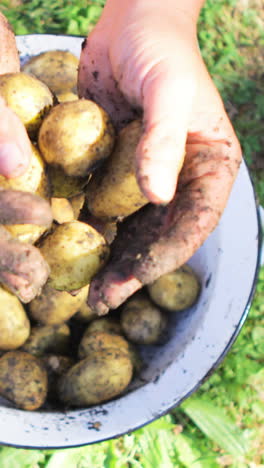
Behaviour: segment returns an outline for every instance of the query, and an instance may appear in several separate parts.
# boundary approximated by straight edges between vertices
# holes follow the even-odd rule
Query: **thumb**
[[[147,78],[144,83],[142,91],[143,99],[144,123],[144,132],[137,148],[136,155],[136,169],[138,182],[145,196],[153,203],[167,203],[173,198],[177,183],[178,176],[184,160],[186,139],[195,90],[195,79],[189,74],[176,74],[160,72],[156,68]]]
[[[16,114],[10,109],[6,105],[3,99],[0,98],[0,174],[9,178],[19,176],[25,172],[29,164],[32,151],[31,146],[25,127]]]

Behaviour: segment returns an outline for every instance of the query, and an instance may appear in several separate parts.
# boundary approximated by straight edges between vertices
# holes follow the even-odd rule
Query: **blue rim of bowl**
[[[263,236],[260,214],[256,193],[250,172],[249,171],[246,161],[244,160],[247,170],[248,175],[253,191],[255,203],[258,232],[258,250],[256,262],[256,267],[254,277],[248,299],[240,320],[234,332],[222,353],[208,371],[186,395],[180,399],[176,405],[169,406],[164,410],[155,414],[155,416],[144,423],[117,434],[112,437],[108,437],[95,441],[80,444],[57,446],[41,446],[21,445],[6,443],[0,441],[0,445],[11,447],[24,449],[57,450],[82,447],[97,444],[109,440],[116,439],[128,433],[133,432],[143,427],[144,427],[167,414],[171,411],[179,406],[194,393],[198,390],[203,383],[213,374],[222,362],[225,357],[237,338],[244,324],[249,312],[255,292],[261,263],[261,259]],[[81,38],[86,39],[82,36],[61,34],[49,34],[54,36],[60,36]],[[42,34],[33,34],[41,36]],[[48,33],[44,35],[49,35]]]

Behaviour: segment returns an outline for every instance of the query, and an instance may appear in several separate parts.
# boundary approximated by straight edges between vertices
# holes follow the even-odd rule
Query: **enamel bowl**
[[[257,276],[260,254],[260,236],[259,217],[253,187],[244,162],[241,167],[227,206],[218,226],[189,262],[202,280],[202,291],[197,304],[171,320],[171,336],[167,344],[150,348],[146,356],[148,364],[146,369],[125,395],[110,402],[87,409],[81,409],[62,412],[44,410],[29,412],[16,409],[6,400],[0,400],[0,444],[5,444],[29,448],[58,448],[78,446],[97,442],[118,436],[140,427],[161,416],[190,396],[219,365],[240,331],[249,309]],[[51,35],[30,35],[17,37],[17,44],[22,60],[46,50],[56,49],[69,50],[79,57],[83,38]]]

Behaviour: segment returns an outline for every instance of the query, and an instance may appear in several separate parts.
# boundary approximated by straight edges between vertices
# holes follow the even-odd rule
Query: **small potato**
[[[75,221],[76,219],[77,221],[79,217],[85,201],[85,194],[83,193],[79,193],[81,194],[78,194],[69,198],[73,211]],[[106,240],[108,239],[104,236],[106,239]]]
[[[52,50],[50,51],[44,52],[31,58],[23,67],[23,71],[34,75],[49,87],[50,90],[55,94],[67,92],[76,89],[77,83],[78,58],[70,52],[63,50]]]
[[[56,400],[58,391],[57,390],[57,386],[59,378],[67,372],[75,363],[75,362],[71,357],[53,354],[45,355],[40,358],[44,365],[47,372],[48,378],[48,398],[51,400]]]
[[[35,77],[31,75],[21,72],[16,73],[11,73],[0,75],[0,96],[4,98],[7,104],[19,117],[25,126],[30,137],[34,139],[37,134],[42,121],[44,117],[54,104],[54,96],[46,85]]]
[[[32,411],[41,407],[45,402],[47,394],[47,383],[48,385],[47,373],[42,362],[35,357],[25,352],[19,351],[10,351],[0,358],[0,392],[1,396],[11,401],[19,408]]]
[[[113,148],[114,142],[114,130],[109,117],[105,111],[95,103],[86,99],[81,99],[76,101],[61,103],[53,108],[43,122],[39,131],[38,142],[40,150],[47,163],[62,168],[68,176],[84,177],[94,170],[97,165],[109,156]]]
[[[32,245],[36,243],[40,238],[47,230],[47,228],[43,226],[39,226],[30,224],[27,224],[23,225],[9,225],[5,226],[12,236],[14,238],[21,242]]]
[[[78,351],[78,355],[79,359],[83,359],[87,357],[94,352],[106,350],[110,348],[114,349],[121,350],[126,353],[128,353],[129,345],[125,338],[119,335],[103,332],[97,331],[99,332],[90,333],[88,329],[88,333],[84,333],[79,345]]]
[[[39,152],[36,147],[32,144],[31,146],[32,152],[31,160],[28,168],[25,173],[20,176],[13,178],[6,178],[0,174],[0,185],[1,189],[10,189],[34,193],[46,199],[50,197],[50,187],[48,178],[46,172],[45,168],[45,164]]]
[[[11,293],[0,286],[0,331],[1,329],[0,338],[0,350],[10,350],[15,349],[21,346],[26,341],[29,336],[30,332],[30,324],[28,319],[24,308],[20,302],[18,298]]]
[[[65,91],[67,92],[62,92],[64,93],[57,94],[57,98],[59,102],[60,103],[64,102],[68,102],[78,100],[78,95],[70,91]]]
[[[92,278],[105,263],[109,254],[109,248],[104,239],[94,228],[84,223],[77,221],[58,225],[53,232],[45,237],[40,246],[40,251],[44,258],[50,266],[50,275],[48,281],[50,286],[56,289],[61,290],[71,291],[79,289],[89,284]]]
[[[61,224],[67,222],[73,221],[75,219],[73,209],[71,204],[70,201],[65,198],[53,198],[55,197],[51,198],[51,206],[53,217],[53,218],[57,223]]]
[[[30,336],[21,349],[26,352],[31,354],[35,356],[42,356],[47,353],[66,354],[69,352],[70,336],[70,330],[67,324],[61,324],[59,325],[54,325],[38,326],[32,327]]]
[[[79,292],[74,296],[65,291],[59,291],[46,284],[42,290],[41,294],[29,303],[29,312],[31,317],[35,320],[45,325],[56,325],[61,324],[70,319],[80,308],[87,298],[88,292],[88,286],[81,288]]]
[[[198,279],[191,267],[187,265],[185,265],[180,268],[168,274],[163,275],[147,287],[150,296],[155,304],[170,311],[180,311],[192,306],[197,299],[200,291],[200,284]]]
[[[140,189],[137,182],[135,172],[135,154],[142,132],[142,122],[135,120],[121,130],[118,136],[114,150],[109,158],[104,164],[100,170],[93,175],[86,189],[86,193],[88,209],[94,216],[104,220],[114,220],[118,218],[123,218],[133,213],[149,202]]]
[[[74,316],[74,319],[78,321],[79,322],[87,323],[98,317],[98,315],[91,308],[87,303],[87,299],[89,290],[89,285],[88,285],[84,288],[86,288],[86,296],[82,302]]]
[[[134,295],[134,296],[127,300],[122,309],[121,316],[121,327],[127,339],[134,343],[147,345],[160,343],[165,331],[167,324],[167,318],[162,312],[162,311],[152,304],[146,295],[141,292]]]
[[[87,184],[90,176],[80,177],[71,177],[66,174],[61,168],[53,166],[48,166],[48,174],[50,182],[51,188],[51,193],[53,197],[58,198],[70,198],[83,193],[83,189]]]
[[[131,380],[133,370],[131,361],[128,355],[122,351],[110,348],[106,350],[95,352],[90,356],[82,360],[70,369],[66,374],[62,376],[58,385],[59,395],[60,400],[67,405],[81,407],[98,404],[111,399],[121,394],[127,387]]]
[[[116,318],[110,317],[103,317],[92,321],[88,327],[87,326],[86,332],[92,333],[100,331],[110,333],[121,335],[122,331],[120,323]]]

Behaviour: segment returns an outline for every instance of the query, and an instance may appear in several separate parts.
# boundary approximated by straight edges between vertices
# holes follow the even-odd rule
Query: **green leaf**
[[[189,437],[184,434],[180,433],[175,438],[174,444],[176,449],[178,453],[178,457],[181,463],[187,468],[218,468],[218,465],[215,460],[216,457],[209,457],[206,459],[199,450],[197,446],[199,441],[197,440],[194,441]]]
[[[26,468],[39,467],[38,463],[44,461],[45,455],[41,451],[37,450],[31,450],[19,449],[8,447],[0,447],[0,468]]]
[[[216,443],[221,448],[234,457],[245,454],[247,450],[246,441],[243,436],[243,434],[237,427],[226,415],[222,409],[216,407],[213,403],[193,398],[184,402],[181,407],[188,416],[200,429],[205,435]]]

